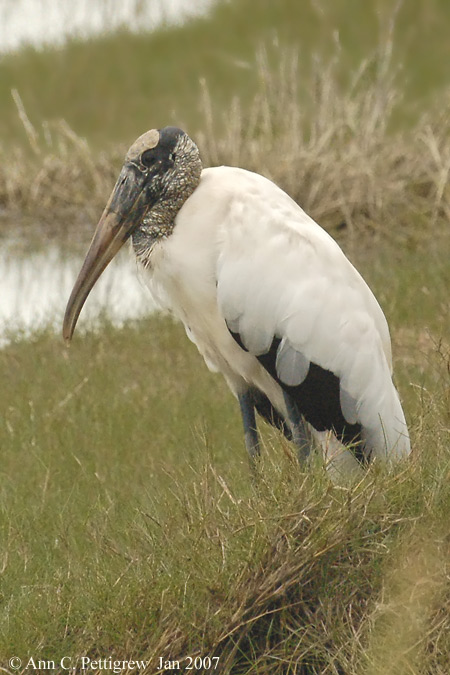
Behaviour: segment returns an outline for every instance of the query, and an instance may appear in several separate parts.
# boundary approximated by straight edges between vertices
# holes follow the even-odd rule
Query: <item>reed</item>
[[[446,90],[439,97],[439,106],[422,114],[414,125],[395,131],[394,119],[402,97],[391,63],[391,50],[387,47],[376,59],[363,62],[345,87],[339,80],[339,58],[326,62],[318,58],[309,76],[301,76],[297,51],[284,50],[276,67],[271,67],[266,50],[260,49],[257,55],[259,89],[252,100],[243,105],[237,96],[219,114],[215,109],[207,82],[203,82],[201,99],[202,123],[193,136],[199,145],[205,166],[223,164],[238,165],[268,176],[284,189],[323,226],[332,230],[345,230],[353,239],[357,231],[367,231],[382,237],[393,236],[400,241],[419,241],[437,228],[442,228],[450,215],[449,173],[450,169],[450,118],[445,112],[450,95]],[[126,144],[114,145],[100,152],[94,149],[63,121],[33,126],[17,91],[15,97],[19,115],[29,139],[30,150],[0,151],[0,202],[5,207],[4,222],[24,214],[50,231],[67,231],[67,220],[91,226],[101,211],[115,180],[126,150]]]

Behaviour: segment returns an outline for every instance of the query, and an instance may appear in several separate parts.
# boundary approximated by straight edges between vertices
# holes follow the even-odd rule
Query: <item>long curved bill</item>
[[[145,176],[136,171],[136,167],[124,165],[118,180],[98,224],[88,251],[67,305],[63,325],[63,336],[66,341],[71,340],[80,312],[92,288],[104,270],[126,241],[145,215],[149,207],[145,202],[145,195],[143,191]]]

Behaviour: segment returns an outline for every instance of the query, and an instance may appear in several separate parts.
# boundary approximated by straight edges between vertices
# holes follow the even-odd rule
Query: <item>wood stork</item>
[[[255,411],[297,444],[300,458],[305,460],[314,437],[327,457],[336,454],[336,448],[364,464],[374,457],[393,461],[409,455],[410,445],[404,414],[393,382],[390,339],[386,318],[372,292],[334,240],[273,182],[253,172],[225,166],[203,169],[198,148],[186,133],[175,127],[146,131],[131,145],[116,184],[101,217],[67,306],[63,329],[64,338],[70,341],[81,309],[96,280],[130,236],[136,257],[146,272],[150,289],[160,306],[169,310],[184,324],[188,337],[195,343],[210,370],[221,372],[240,403],[247,448],[252,458],[260,454]]]

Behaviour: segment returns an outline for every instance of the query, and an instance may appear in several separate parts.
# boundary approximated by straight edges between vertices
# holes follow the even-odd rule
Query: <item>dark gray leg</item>
[[[248,390],[238,396],[239,400],[240,406],[244,429],[246,447],[249,454],[251,466],[253,467],[256,458],[259,457],[260,453],[259,439],[256,424],[254,401],[250,391]]]
[[[306,430],[304,422],[298,410],[298,408],[294,400],[284,391],[283,392],[284,400],[286,405],[288,416],[288,420],[292,433],[292,439],[298,449],[298,457],[301,464],[303,464],[307,459],[309,455],[311,447],[311,441]]]

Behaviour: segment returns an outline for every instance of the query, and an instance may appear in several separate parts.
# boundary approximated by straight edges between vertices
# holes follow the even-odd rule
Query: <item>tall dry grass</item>
[[[251,104],[243,107],[236,96],[226,110],[217,111],[209,94],[207,82],[202,84],[203,125],[193,136],[199,145],[205,166],[225,164],[238,165],[263,174],[275,181],[326,228],[345,227],[351,235],[361,228],[409,239],[430,232],[439,220],[450,218],[450,136],[449,91],[442,91],[435,109],[424,113],[410,128],[396,129],[395,119],[402,97],[402,90],[392,68],[389,45],[375,59],[364,62],[346,85],[340,82],[338,57],[326,63],[318,57],[308,79],[300,74],[298,54],[291,50],[284,50],[277,66],[272,68],[265,50],[258,52],[259,89]],[[90,222],[98,215],[113,184],[126,149],[124,145],[96,152],[63,121],[42,124],[38,129],[29,121],[18,92],[13,92],[19,114],[30,142],[30,152],[18,148],[12,152],[0,149],[0,203],[6,213],[28,212],[36,221],[55,226],[68,217]],[[418,227],[411,227],[411,215]],[[136,128],[136,136],[145,130]]]
[[[207,88],[204,84],[205,129],[197,135],[206,163],[240,165],[266,175],[280,185],[322,224],[331,226],[343,223],[351,230],[364,224],[387,231],[403,225],[410,229],[409,214],[420,215],[433,226],[439,216],[450,217],[450,116],[445,101],[450,101],[450,92],[443,92],[439,101],[441,108],[422,115],[413,127],[395,130],[395,116],[402,101],[402,93],[396,76],[393,72],[388,48],[377,58],[363,63],[346,87],[339,83],[338,58],[326,63],[318,58],[308,80],[302,82],[297,53],[285,51],[276,70],[270,70],[264,50],[259,53],[260,90],[249,109],[243,110],[237,97],[223,115],[223,121],[219,128]]]

